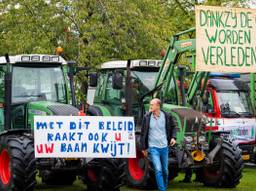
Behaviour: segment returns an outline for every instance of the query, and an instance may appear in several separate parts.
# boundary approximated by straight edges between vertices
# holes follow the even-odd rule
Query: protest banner
[[[34,134],[35,156],[37,158],[110,158],[136,158],[135,131],[134,121],[133,117],[109,117],[87,116],[35,116],[34,121]]]
[[[241,73],[256,72],[256,9],[231,8],[207,6],[196,6],[195,12],[196,14],[196,71],[223,72],[237,72]]]

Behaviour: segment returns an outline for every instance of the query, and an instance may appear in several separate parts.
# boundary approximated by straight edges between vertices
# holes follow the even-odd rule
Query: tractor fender
[[[93,116],[111,116],[111,114],[108,108],[104,106],[98,105],[90,105],[87,111],[87,114]]]
[[[220,139],[214,149],[210,152],[208,156],[209,158],[209,163],[212,164],[213,164],[213,160],[215,157],[217,153],[218,153],[222,146],[223,141],[224,140]]]

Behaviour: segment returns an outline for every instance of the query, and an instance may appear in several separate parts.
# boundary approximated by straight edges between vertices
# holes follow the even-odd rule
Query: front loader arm
[[[198,92],[199,90],[200,92],[200,97],[202,97],[206,88],[209,75],[209,72],[195,72],[193,76],[192,81],[190,83],[187,94],[187,103],[192,104],[194,98]]]
[[[182,37],[186,35],[192,36],[195,31],[195,28],[191,28],[191,29],[181,32],[173,36],[171,39],[169,46],[165,55],[161,66],[157,77],[155,83],[155,87],[157,87],[161,84],[164,84],[163,85],[160,92],[161,92],[160,96],[162,99],[167,97],[169,88],[171,80],[173,79],[175,67],[176,64],[180,55],[185,52],[191,52],[193,56],[192,57],[192,67],[196,66],[195,65],[196,38],[192,38],[178,40]],[[195,95],[197,94],[198,90],[201,90],[200,96],[203,96],[204,91],[206,87],[209,73],[207,72],[196,72],[193,77],[192,81],[191,81],[187,95],[187,103],[191,104]],[[204,78],[204,82],[202,85],[201,83]],[[177,97],[179,96],[178,94]]]
[[[176,64],[180,55],[185,52],[191,52],[191,53],[195,52],[195,46],[196,48],[195,39],[191,37],[195,31],[195,27],[177,34],[172,37],[168,48],[165,55],[157,77],[155,83],[155,87],[157,87],[161,84],[163,84],[160,91],[159,91],[161,99],[166,98],[168,94],[169,87],[173,79],[175,67]],[[190,35],[188,36],[191,38],[185,39],[178,40],[181,39],[179,38],[186,35]],[[179,97],[179,95],[176,96]]]

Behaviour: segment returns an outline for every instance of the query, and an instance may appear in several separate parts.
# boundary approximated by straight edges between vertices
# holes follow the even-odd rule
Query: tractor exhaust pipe
[[[8,54],[5,54],[5,57],[7,65],[7,71],[4,77],[5,83],[5,105],[4,125],[4,129],[6,130],[11,129],[11,107],[12,91],[11,87],[12,83],[12,75],[10,63],[10,59]]]
[[[125,92],[126,108],[126,113],[125,111],[126,116],[131,116],[132,114],[132,110],[133,98],[131,92],[132,92],[131,81],[131,72],[130,65],[131,67],[131,62],[130,58],[127,62],[127,76],[125,80]]]
[[[182,102],[182,106],[186,106],[186,99],[185,90],[184,83],[185,67],[183,66],[179,66],[179,76],[180,86],[181,96]]]
[[[74,68],[75,62],[73,61],[69,61],[68,64],[69,72],[68,70],[68,75],[70,83],[71,96],[72,102],[72,104],[75,108],[76,106],[76,99],[75,95],[74,80],[74,75],[75,73]]]

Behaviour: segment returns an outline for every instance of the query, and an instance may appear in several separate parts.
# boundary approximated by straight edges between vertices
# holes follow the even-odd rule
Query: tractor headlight
[[[199,136],[198,140],[200,144],[201,143],[204,143],[206,141],[206,137],[204,136]]]
[[[190,143],[193,141],[193,137],[189,136],[185,136],[184,138],[185,142]]]

